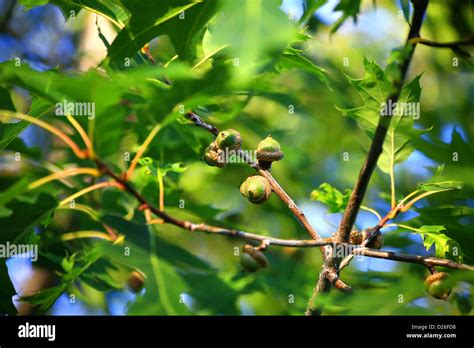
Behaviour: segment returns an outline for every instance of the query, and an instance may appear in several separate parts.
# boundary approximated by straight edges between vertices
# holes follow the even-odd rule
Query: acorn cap
[[[281,150],[280,145],[277,141],[270,136],[267,137],[258,144],[257,153],[256,151],[258,161],[272,162],[281,160],[284,156],[284,154]]]
[[[216,143],[219,148],[223,150],[227,148],[230,150],[235,150],[240,148],[241,146],[241,136],[239,132],[233,129],[227,129],[220,132],[219,133],[216,138]]]
[[[358,245],[362,243],[363,239],[363,235],[360,231],[356,229],[352,229],[351,233],[350,234],[350,241],[349,239],[350,244],[354,244]]]
[[[266,201],[269,197],[271,193],[271,188],[270,184],[267,179],[258,175],[253,176],[249,177],[241,184],[240,189],[241,194],[245,197],[251,202],[257,204],[261,204]]]
[[[203,156],[203,159],[209,166],[213,166],[221,168],[225,166],[227,164],[222,160],[221,156],[222,150],[218,149],[215,143],[213,142],[207,147]]]

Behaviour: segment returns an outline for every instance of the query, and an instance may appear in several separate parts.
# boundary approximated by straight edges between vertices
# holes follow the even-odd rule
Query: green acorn
[[[258,250],[254,247],[248,244],[244,246],[243,251],[243,252],[248,254],[252,256],[254,260],[256,260],[259,264],[261,268],[265,268],[269,266],[269,262],[267,258],[262,251]]]
[[[213,142],[207,147],[203,156],[203,160],[210,166],[219,167],[219,168],[223,168],[226,164],[222,157],[223,153],[221,149],[218,148],[215,142]]]
[[[267,179],[261,176],[256,175],[249,177],[241,184],[240,189],[241,194],[245,197],[251,202],[255,204],[261,204],[265,202],[269,197],[272,191],[271,186]]]
[[[252,273],[258,271],[260,268],[260,264],[250,255],[246,253],[242,253],[240,257],[240,264],[245,271]]]
[[[268,260],[264,254],[259,250],[250,245],[245,245],[241,254],[240,263],[244,270],[248,272],[255,272],[262,268],[266,268],[269,264]]]
[[[284,156],[284,154],[281,150],[280,145],[277,141],[270,136],[267,137],[258,144],[257,152],[256,152],[259,163],[264,169],[269,169],[272,163],[273,162],[281,160]]]
[[[133,292],[136,293],[140,292],[143,289],[144,285],[145,279],[142,274],[136,271],[132,271],[134,272],[131,272],[127,281],[128,285]]]
[[[233,129],[227,129],[220,132],[219,133],[216,138],[216,143],[219,148],[223,150],[227,149],[231,150],[235,150],[240,149],[241,145],[241,136],[239,132]]]
[[[425,288],[434,298],[446,300],[450,294],[452,290],[451,278],[449,274],[444,272],[438,272],[428,276],[425,281]]]

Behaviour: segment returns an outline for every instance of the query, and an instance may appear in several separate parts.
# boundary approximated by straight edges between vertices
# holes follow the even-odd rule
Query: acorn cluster
[[[235,151],[240,150],[242,143],[242,139],[240,133],[233,129],[227,129],[218,133],[217,137],[206,149],[202,158],[208,165],[221,168],[225,167],[226,163],[224,156],[227,151]],[[257,204],[262,204],[270,197],[272,190],[269,181],[264,177],[257,175],[249,177],[240,184],[240,193],[252,203]],[[270,169],[272,163],[281,160],[285,154],[281,151],[280,144],[270,136],[259,142],[256,152],[256,156],[260,167],[266,170]]]
[[[240,259],[240,263],[243,269],[248,272],[252,273],[257,271],[260,269],[268,267],[269,263],[264,253],[251,245],[248,244],[243,247]]]
[[[226,158],[223,158],[231,151],[237,151],[241,150],[242,140],[240,133],[233,129],[227,129],[218,133],[215,139],[205,150],[203,156],[203,160],[210,166],[222,168],[226,166]],[[260,175],[254,175],[245,179],[240,185],[240,192],[250,202],[254,204],[262,204],[268,200],[272,192],[272,187],[268,179]],[[265,170],[270,170],[272,163],[281,160],[284,156],[279,143],[269,135],[258,144],[256,152],[256,158],[260,167]],[[249,245],[245,245],[241,254],[240,263],[244,270],[248,272],[255,272],[260,269],[268,266],[268,260],[260,249]]]

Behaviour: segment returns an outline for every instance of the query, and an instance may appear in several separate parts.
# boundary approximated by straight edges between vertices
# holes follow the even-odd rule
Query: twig
[[[474,270],[474,266],[456,263],[454,261],[414,255],[400,254],[393,252],[387,252],[365,248],[356,245],[345,243],[335,243],[333,238],[327,238],[316,240],[292,240],[282,239],[250,233],[235,229],[229,229],[222,227],[214,226],[202,223],[194,223],[176,218],[148,203],[144,197],[139,193],[127,182],[122,178],[114,173],[105,163],[96,158],[94,160],[101,172],[115,180],[115,182],[107,182],[101,184],[116,185],[133,196],[145,207],[168,223],[193,232],[197,231],[254,241],[258,241],[267,246],[272,245],[286,247],[298,247],[302,248],[319,247],[330,245],[334,246],[337,244],[345,248],[354,254],[397,261],[408,262],[422,264],[429,266],[441,266],[455,269]],[[332,274],[328,274],[327,278],[339,288],[347,291],[351,288]]]
[[[217,136],[219,132],[219,129],[212,125],[202,120],[198,115],[193,112],[187,112],[186,117],[190,119],[195,125],[204,129],[208,131]]]
[[[380,117],[366,161],[363,165],[340,224],[338,230],[335,235],[335,242],[340,243],[348,242],[352,228],[357,216],[368,186],[369,182],[378,160],[383,150],[383,146],[391,119],[391,117]],[[428,0],[412,0],[414,7],[414,12],[409,32],[406,41],[405,47],[411,47],[410,51],[399,65],[400,76],[393,83],[393,91],[387,99],[387,104],[397,102],[402,89],[404,80],[416,46],[416,42],[409,42],[414,38],[419,37],[424,15],[428,5]],[[324,267],[337,275],[339,271],[339,265],[342,260],[338,258],[331,257],[326,259]],[[318,285],[315,287],[316,292],[326,292],[330,290],[330,283],[321,279],[326,277],[319,277]],[[312,308],[308,308],[307,313],[312,314],[313,312]],[[314,305],[314,300],[310,300],[309,306]],[[312,294],[311,299],[315,298],[317,294]],[[322,311],[318,310],[318,314]]]
[[[439,266],[453,269],[474,271],[474,266],[463,264],[461,264],[451,260],[434,258],[393,252],[364,248],[357,248],[352,251],[353,254],[382,259],[395,261],[412,263],[421,264],[430,267]]]
[[[101,183],[111,185],[115,184],[133,196],[145,207],[168,223],[193,232],[197,231],[254,241],[258,241],[266,246],[272,245],[286,247],[297,247],[301,248],[320,247],[330,245],[334,246],[338,244],[354,254],[377,258],[381,258],[390,260],[423,264],[427,266],[441,266],[455,269],[470,270],[474,270],[474,266],[456,263],[454,261],[414,255],[401,254],[370,249],[346,243],[335,243],[333,238],[327,238],[316,240],[292,240],[282,239],[250,233],[235,229],[231,229],[199,223],[194,223],[187,221],[177,219],[147,202],[145,198],[139,193],[127,182],[122,178],[114,173],[105,163],[96,158],[95,161],[99,169],[106,175],[115,180],[115,182],[111,182]],[[338,288],[346,292],[350,291],[350,287],[333,274],[328,274],[326,278]]]
[[[231,236],[258,241],[268,241],[270,244],[275,245],[293,247],[318,247],[327,245],[332,243],[332,238],[328,238],[315,240],[287,240],[263,236],[242,231],[233,229],[225,229],[227,228],[213,226],[201,223],[196,224],[191,222],[177,219],[151,204],[125,180],[121,177],[113,172],[104,162],[96,158],[95,161],[100,171],[118,182],[123,189],[135,197],[142,206],[143,209],[148,209],[154,214],[158,216],[166,222],[191,231],[198,231]]]
[[[430,47],[441,48],[449,48],[454,49],[458,48],[462,46],[474,45],[474,36],[472,36],[466,39],[450,42],[437,42],[426,39],[421,37],[417,37],[410,40],[410,43],[415,43],[428,46]]]

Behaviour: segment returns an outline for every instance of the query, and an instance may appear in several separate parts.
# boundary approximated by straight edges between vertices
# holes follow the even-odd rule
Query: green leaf
[[[66,18],[70,16],[70,11],[73,10],[77,13],[81,8],[96,13],[106,18],[119,28],[122,28],[125,24],[128,18],[128,16],[120,4],[112,0],[39,0],[20,0],[19,2],[28,9],[38,6],[45,5],[49,3],[56,5],[61,9]]]
[[[38,292],[30,296],[25,296],[21,298],[22,301],[27,302],[35,306],[35,311],[42,313],[46,312],[56,301],[74,282],[78,281],[83,274],[103,256],[102,250],[100,247],[101,243],[97,243],[90,247],[90,246],[82,250],[76,255],[70,257],[70,258],[61,260],[61,264],[65,272],[60,275],[59,284],[55,286]],[[48,255],[44,255],[44,257],[49,257]]]
[[[24,6],[28,9],[38,6],[42,6],[48,3],[50,1],[48,0],[19,0],[20,4]]]
[[[401,105],[411,105],[414,111],[416,116],[409,115],[391,116],[387,117],[393,117],[388,130],[386,140],[383,147],[383,152],[378,162],[379,169],[389,174],[391,168],[396,164],[405,161],[415,149],[414,145],[411,143],[411,139],[418,138],[428,130],[423,130],[414,128],[414,119],[419,117],[419,103],[421,91],[419,80],[421,76],[417,76],[413,81],[404,86],[399,97],[397,107]]]
[[[417,189],[423,191],[431,191],[429,192],[440,191],[458,189],[462,189],[463,185],[462,181],[451,180],[447,180],[443,174],[444,168],[444,164],[443,166],[438,167],[437,171],[433,177],[429,181],[422,183],[418,184]]]
[[[336,213],[344,211],[348,203],[351,193],[350,189],[346,189],[343,193],[329,184],[327,183],[322,183],[319,188],[312,191],[310,196],[312,200],[318,201],[323,203],[328,206],[329,213]]]
[[[429,139],[415,138],[413,142],[416,147],[430,158],[440,163],[444,164],[443,172],[443,176],[449,179],[462,182],[465,187],[472,189],[474,186],[474,177],[472,173],[474,169],[474,147],[473,142],[464,140],[459,131],[454,127],[452,134],[452,138],[451,143],[447,144],[434,136],[429,137]]]
[[[104,158],[115,153],[116,149],[115,145],[122,136],[125,126],[123,120],[125,116],[126,108],[120,105],[121,95],[124,91],[125,80],[118,78],[114,81],[92,69],[84,74],[66,75],[55,71],[37,72],[25,64],[17,68],[11,62],[0,64],[0,78],[11,84],[25,88],[35,97],[29,115],[36,117],[41,117],[49,110],[56,110],[65,103],[88,103],[88,108],[95,113],[89,117],[83,117],[87,115],[79,115],[75,118],[86,128],[88,122],[95,122],[95,138],[96,152]],[[4,147],[16,137],[30,123],[23,121],[14,124],[0,125],[0,148]]]
[[[17,197],[17,196],[26,191],[29,183],[28,179],[24,177],[18,180],[7,188],[4,191],[0,192],[0,218],[5,218],[11,215],[13,212],[12,210],[5,207],[5,205]]]
[[[298,69],[298,70],[307,72],[314,76],[324,83],[329,87],[326,71],[322,68],[313,63],[313,62],[304,56],[299,50],[291,49],[287,49],[282,55],[275,65],[277,70],[280,72],[288,70]]]
[[[10,91],[6,88],[1,85],[0,86],[0,109],[15,111],[15,107],[14,106],[11,98]]]
[[[342,15],[334,25],[331,29],[331,33],[335,33],[348,18],[352,17],[354,22],[357,23],[357,16],[359,12],[360,8],[361,0],[340,0],[338,4],[334,9],[334,12],[341,11]]]
[[[419,100],[421,92],[419,81],[421,76],[418,76],[409,83],[403,87],[397,104],[387,104],[386,102],[391,92],[392,86],[391,80],[387,74],[374,62],[364,59],[365,75],[362,79],[355,79],[349,78],[349,82],[357,89],[361,97],[364,102],[364,106],[351,109],[340,109],[344,115],[356,120],[360,127],[365,130],[371,138],[374,134],[380,117],[392,117],[392,118],[383,147],[383,152],[378,161],[378,165],[382,171],[389,173],[395,164],[405,161],[415,149],[411,141],[427,131],[414,128],[414,120],[419,117]]]
[[[300,20],[298,21],[302,24],[304,24],[308,22],[318,9],[322,6],[327,3],[327,0],[306,0],[308,1],[304,1],[304,11],[302,16]]]
[[[187,170],[187,166],[182,162],[172,163],[168,163],[165,165],[160,166],[159,163],[155,163],[151,157],[143,157],[139,160],[139,164],[147,168],[147,173],[152,175],[156,177],[158,174],[158,169],[160,169],[162,176],[166,176],[168,172],[177,173],[182,173]]]
[[[445,234],[447,231],[445,227],[440,225],[425,225],[418,228],[410,228],[414,234],[419,234],[423,240],[423,244],[428,252],[434,244],[435,247],[436,257],[441,258],[447,258],[453,259],[460,262],[462,261],[462,254],[460,246],[456,241]]]
[[[0,217],[0,243],[3,243],[7,241],[14,242],[18,242],[23,236],[51,213],[57,205],[57,200],[49,195],[42,193],[29,202],[21,201],[17,199],[9,201],[5,206],[8,209],[13,212],[7,216]]]
[[[195,50],[196,42],[193,40],[205,29],[205,25],[217,9],[217,1],[213,0],[203,2],[196,0],[191,1],[179,0],[165,0],[150,2],[136,0],[132,0],[123,3],[130,13],[130,20],[127,26],[119,34],[110,47],[108,57],[113,61],[122,63],[123,59],[127,57],[131,57],[152,39],[161,35],[168,35],[173,43],[176,52],[181,59],[192,59],[195,55]]]
[[[26,121],[19,121],[21,122],[9,123],[0,123],[0,150],[3,149],[13,141],[24,129],[30,125],[30,123]],[[35,98],[32,103],[28,114],[36,118],[41,118],[51,108],[51,104],[39,98]]]
[[[144,225],[140,225],[112,216],[106,216],[102,220],[125,236],[125,245],[119,245],[104,244],[103,248],[106,254],[117,262],[136,268],[145,274],[145,294],[137,298],[136,302],[131,306],[129,314],[139,313],[176,315],[177,314],[189,314],[187,307],[179,300],[181,295],[187,291],[187,287],[181,277],[177,272],[175,265],[180,262],[189,262],[190,254],[186,253],[182,257],[181,248],[177,247],[167,250],[166,244],[160,244],[161,240]],[[199,267],[199,261],[194,264],[186,266]],[[175,259],[170,261],[169,256]],[[198,261],[198,257],[193,260]]]
[[[296,24],[287,17],[279,7],[279,1],[269,0],[244,0],[240,1],[223,1],[222,6],[222,11],[212,24],[209,29],[211,35],[207,43],[213,47],[219,47],[225,45],[230,45],[226,50],[230,52],[235,69],[232,70],[237,81],[244,82],[251,78],[258,69],[267,62],[266,55],[270,53],[281,53],[298,35]],[[213,51],[204,47],[205,51]]]

